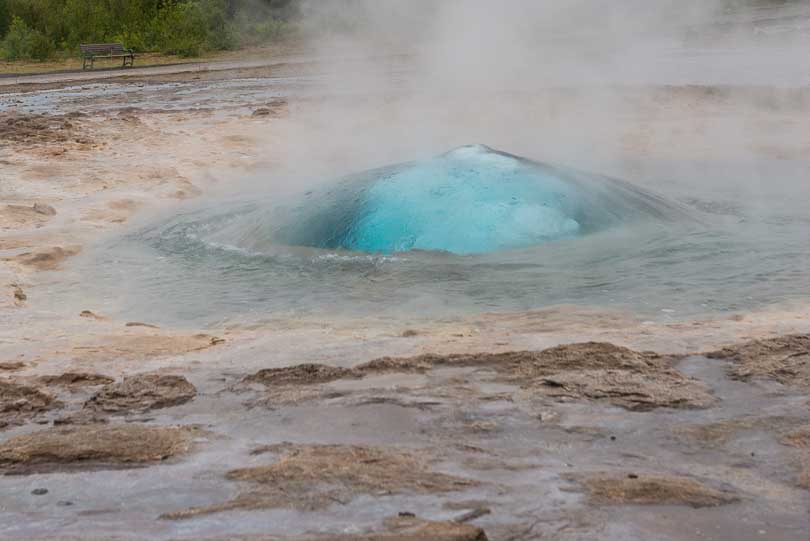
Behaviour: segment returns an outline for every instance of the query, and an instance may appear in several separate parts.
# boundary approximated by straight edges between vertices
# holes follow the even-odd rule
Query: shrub
[[[246,13],[241,13],[236,17],[235,24],[238,29],[239,45],[246,46],[258,45],[282,38],[290,32],[290,25],[285,21],[270,17],[258,21],[252,20]]]
[[[232,48],[235,42],[231,28],[226,16],[226,5],[224,0],[200,0],[182,2],[164,8],[151,25],[150,33],[155,46],[164,53],[185,56],[199,56],[204,50],[220,50]]]
[[[206,51],[230,49],[243,44],[256,44],[279,38],[287,31],[289,24],[283,20],[291,15],[298,0],[0,0],[0,56],[10,59],[45,59],[57,50],[78,54],[79,43],[119,42],[138,51],[157,51],[185,56],[196,56]]]
[[[8,60],[28,59],[43,60],[47,59],[52,53],[54,49],[52,42],[43,34],[31,28],[20,17],[14,16],[7,34],[0,47],[3,57]]]

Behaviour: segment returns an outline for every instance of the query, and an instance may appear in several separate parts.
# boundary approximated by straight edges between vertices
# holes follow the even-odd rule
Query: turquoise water
[[[344,178],[324,189],[311,191],[289,208],[258,208],[247,218],[211,237],[221,244],[253,251],[267,248],[267,243],[376,254],[394,254],[416,250],[445,252],[462,255],[509,251],[555,241],[577,238],[623,224],[641,221],[667,222],[688,220],[686,209],[617,180],[545,165],[479,145],[471,145],[458,148],[429,160],[406,163],[363,172]]]
[[[79,300],[111,315],[168,324],[215,324],[304,317],[325,318],[367,316],[410,319],[456,317],[490,311],[525,311],[563,304],[627,310],[641,317],[683,317],[740,311],[806,295],[810,287],[810,227],[803,202],[793,194],[806,170],[798,163],[792,172],[779,163],[765,187],[773,191],[752,198],[740,188],[747,175],[764,173],[764,165],[716,172],[697,165],[691,184],[665,198],[624,181],[533,161],[472,145],[423,161],[399,164],[320,183],[319,187],[281,201],[277,193],[241,193],[233,201],[203,201],[193,208],[112,241],[82,256],[75,268],[85,280],[90,275],[96,289]]]
[[[290,233],[292,243],[318,247],[387,254],[417,249],[446,251],[458,254],[472,254],[525,247],[547,241],[576,237],[585,231],[577,218],[585,212],[584,203],[575,186],[552,174],[537,169],[509,156],[496,153],[485,147],[464,147],[434,159],[372,174],[373,180],[362,189],[362,200],[351,212],[344,225],[323,238],[310,238],[307,229],[313,229],[310,223],[328,219],[346,208],[329,208],[313,216],[297,230]],[[340,200],[333,200],[332,205],[341,205]],[[315,195],[329,198],[329,193]]]

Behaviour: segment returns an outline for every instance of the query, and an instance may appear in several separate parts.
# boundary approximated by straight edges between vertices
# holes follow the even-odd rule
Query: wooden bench
[[[90,69],[93,69],[95,58],[101,58],[109,59],[116,58],[122,58],[123,62],[122,67],[133,66],[135,57],[133,49],[125,49],[122,43],[116,44],[81,44],[80,47],[83,60],[83,70],[87,68],[88,60],[90,65]]]

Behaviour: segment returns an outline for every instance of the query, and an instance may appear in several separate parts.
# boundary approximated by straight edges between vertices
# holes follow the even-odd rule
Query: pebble
[[[48,489],[44,488],[37,488],[31,491],[32,496],[33,495],[44,495],[48,493]]]

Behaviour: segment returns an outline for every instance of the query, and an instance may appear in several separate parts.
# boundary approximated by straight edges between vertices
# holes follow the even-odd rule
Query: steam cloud
[[[545,0],[443,0],[306,0],[302,7],[308,46],[327,60],[326,97],[296,107],[283,139],[273,140],[287,158],[281,166],[290,174],[324,178],[405,160],[425,158],[457,146],[481,143],[540,160],[566,164],[645,182],[652,176],[638,161],[672,162],[729,161],[775,151],[790,157],[803,155],[805,130],[791,120],[810,103],[806,93],[796,89],[810,81],[810,38],[806,30],[810,9],[805,3],[719,0]],[[789,117],[782,131],[758,128],[781,116]]]

